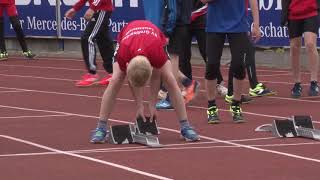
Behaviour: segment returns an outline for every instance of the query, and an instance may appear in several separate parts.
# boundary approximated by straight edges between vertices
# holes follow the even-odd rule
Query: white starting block
[[[313,124],[311,116],[294,116],[293,115],[292,120],[295,126],[296,130],[298,136],[309,138],[317,140],[320,140],[320,130],[315,129]]]
[[[159,148],[164,146],[159,142],[159,138],[155,135],[159,134],[159,132],[155,122],[150,123],[150,118],[147,117],[147,122],[144,123],[139,121],[139,125],[138,123],[133,125],[132,124],[124,125],[119,125],[111,126],[110,129],[109,143],[114,144],[131,144],[136,143],[140,144],[145,145],[152,148]],[[150,132],[153,132],[157,134],[150,134]],[[145,132],[146,133],[141,133],[141,132]],[[141,125],[144,124],[144,126]],[[149,125],[152,124],[154,125]]]
[[[260,132],[262,131],[267,132],[272,132],[275,137],[303,137],[312,139],[316,140],[320,140],[320,130],[315,129],[312,120],[311,116],[300,115],[296,115],[291,118],[285,119],[278,119],[274,120],[272,124],[265,124],[260,126],[255,129],[255,131]]]

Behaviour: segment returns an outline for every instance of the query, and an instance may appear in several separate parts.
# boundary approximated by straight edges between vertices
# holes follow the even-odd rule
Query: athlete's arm
[[[79,0],[73,7],[74,10],[77,11],[78,11],[86,4],[87,0]]]
[[[95,11],[93,9],[89,8],[85,13],[84,18],[88,21],[92,18]]]
[[[134,87],[130,85],[130,82],[129,85],[131,89],[133,96],[135,100],[137,109],[136,116],[137,117],[142,117],[145,121],[144,116],[145,118],[144,114],[143,97],[143,91],[144,87]]]
[[[251,34],[253,41],[256,42],[261,38],[261,33],[259,27],[260,27],[259,16],[259,12],[257,0],[249,0],[249,2],[252,14],[253,20],[253,26]]]
[[[87,1],[88,0],[79,0],[76,4],[65,13],[65,17],[68,19],[72,19],[75,15],[77,11],[78,11],[84,6]]]

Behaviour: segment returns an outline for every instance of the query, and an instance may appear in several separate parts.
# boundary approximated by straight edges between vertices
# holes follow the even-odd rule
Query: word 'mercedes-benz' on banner
[[[88,5],[78,12],[75,18],[71,20],[69,20],[64,17],[64,13],[75,4],[78,0],[60,0],[60,6],[56,6],[57,0],[16,0],[16,3],[21,21],[22,26],[26,35],[28,36],[45,37],[57,37],[58,35],[57,31],[58,25],[56,12],[58,12],[56,8],[60,8],[60,14],[61,38],[79,38],[87,23],[83,16],[88,6]],[[258,44],[264,46],[289,46],[288,28],[280,25],[281,8],[281,0],[258,0],[260,13],[260,29],[262,37]],[[143,0],[113,0],[113,4],[115,8],[109,23],[109,29],[112,36],[115,39],[118,32],[130,21],[137,19],[144,19]],[[5,28],[6,36],[14,36],[15,34],[11,26],[7,25]],[[249,11],[249,19],[252,19],[250,13]],[[318,38],[318,43],[319,45],[320,38]]]
[[[60,6],[56,6],[56,0],[16,0],[16,3],[22,27],[26,36],[49,37],[57,37],[57,30],[58,26],[56,12],[56,8],[60,8],[60,14],[61,36],[66,38],[70,37],[79,38],[82,32],[85,28],[87,23],[83,16],[85,12],[88,8],[88,3],[80,10],[72,20],[68,20],[68,19],[64,17],[64,13],[74,5],[78,0],[60,0]],[[115,9],[110,20],[109,25],[110,32],[115,39],[118,32],[130,21],[137,19],[144,19],[144,14],[142,4],[142,0],[113,0],[113,4]],[[7,26],[5,27],[5,31],[7,36],[15,36],[14,32],[11,25],[9,27],[9,21]],[[5,19],[8,21],[8,18]]]

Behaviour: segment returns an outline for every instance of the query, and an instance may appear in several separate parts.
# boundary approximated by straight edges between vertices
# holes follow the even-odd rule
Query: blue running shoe
[[[319,87],[316,81],[312,81],[310,87],[309,92],[309,96],[318,96],[319,92]]]
[[[156,105],[156,109],[159,110],[170,110],[174,109],[170,102],[165,99],[164,100],[160,100]]]
[[[182,126],[181,133],[181,134],[186,141],[194,142],[195,141],[199,141],[200,139],[199,135],[198,135],[192,127],[188,126],[184,126],[183,128]]]
[[[302,89],[302,88],[300,83],[295,83],[293,89],[292,87],[291,93],[292,97],[297,98],[301,97]]]
[[[90,142],[94,144],[100,144],[105,143],[106,140],[109,134],[110,133],[103,128],[96,128],[96,129],[92,131],[91,138]]]

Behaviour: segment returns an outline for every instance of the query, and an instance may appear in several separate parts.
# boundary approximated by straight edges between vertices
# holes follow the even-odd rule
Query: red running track
[[[307,139],[297,138],[279,139],[272,137],[270,133],[253,132],[258,125],[270,123],[275,118],[283,118],[298,114],[307,114],[312,116],[316,126],[319,127],[320,114],[318,109],[320,102],[320,97],[309,97],[305,94],[308,87],[305,83],[303,98],[297,99],[290,98],[291,76],[288,70],[278,69],[258,68],[259,80],[278,92],[278,96],[257,98],[251,103],[243,106],[244,114],[248,122],[244,124],[236,124],[232,123],[228,108],[220,96],[217,101],[220,111],[222,123],[217,125],[208,125],[206,121],[206,98],[203,79],[204,69],[200,64],[193,67],[195,78],[201,81],[202,89],[197,98],[189,105],[187,110],[191,122],[201,135],[202,140],[197,143],[187,143],[180,139],[177,120],[173,111],[160,111],[158,123],[161,128],[160,142],[166,146],[160,149],[152,149],[137,145],[112,145],[108,144],[94,145],[89,143],[89,132],[95,127],[102,94],[105,87],[78,88],[73,85],[84,71],[82,60],[67,59],[39,58],[35,61],[30,61],[17,57],[0,63],[0,175],[0,180],[33,180],[37,179],[56,180],[88,180],[113,179],[117,180],[166,179],[201,180],[233,180],[237,179],[246,180],[268,180],[283,179],[298,180],[303,179],[318,180],[320,164],[320,142]],[[134,105],[128,86],[124,85],[119,93],[115,110],[112,114],[111,124],[133,123]],[[303,81],[308,82],[309,73],[303,73]],[[223,73],[227,79],[227,67],[222,67]],[[100,76],[104,76],[103,71],[99,71]],[[98,67],[102,68],[100,63]]]

